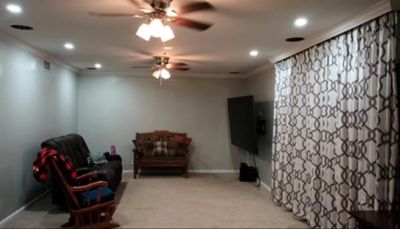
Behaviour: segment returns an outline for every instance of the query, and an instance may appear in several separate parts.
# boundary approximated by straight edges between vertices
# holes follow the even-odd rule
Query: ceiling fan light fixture
[[[153,18],[149,25],[151,33],[152,36],[156,38],[160,38],[163,32],[164,26],[163,22],[160,19],[156,18],[154,20]]]
[[[149,25],[148,25],[144,23],[139,27],[139,29],[137,31],[136,35],[145,40],[148,41],[150,40],[152,33]]]
[[[164,26],[161,36],[162,43],[163,42],[165,42],[170,40],[176,37],[175,36],[175,35],[173,31],[170,26],[166,25],[167,26]]]
[[[161,71],[159,70],[157,70],[153,72],[152,76],[157,79],[159,79],[161,75]]]
[[[169,17],[177,17],[178,15],[175,10],[174,10],[170,8],[169,7],[166,11],[166,15]]]
[[[160,74],[162,78],[166,80],[167,79],[171,78],[170,72],[164,68],[162,70],[161,68]]]

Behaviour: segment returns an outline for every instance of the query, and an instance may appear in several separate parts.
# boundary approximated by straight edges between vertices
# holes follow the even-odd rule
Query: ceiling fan
[[[132,66],[132,68],[136,69],[140,68],[149,69],[154,69],[152,76],[156,78],[157,79],[163,79],[165,80],[171,78],[170,70],[171,71],[186,71],[190,70],[190,68],[188,64],[181,62],[170,62],[170,58],[171,57],[167,56],[165,50],[162,56],[154,56],[154,64],[151,66]]]
[[[127,0],[141,11],[143,12],[141,14],[119,13],[89,12],[89,15],[100,17],[131,17],[144,19],[145,21],[139,28],[136,34],[144,40],[149,41],[151,37],[159,38],[164,42],[173,39],[175,35],[171,28],[166,23],[170,22],[177,25],[201,31],[209,29],[213,24],[200,22],[184,18],[180,16],[186,14],[199,11],[213,10],[215,9],[213,5],[205,1],[195,2],[185,5],[176,10],[172,8],[171,4],[174,0]]]

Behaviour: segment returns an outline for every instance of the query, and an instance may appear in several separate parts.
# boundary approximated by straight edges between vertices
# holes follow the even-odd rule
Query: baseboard
[[[261,181],[261,186],[265,188],[268,192],[271,192],[271,187],[266,184],[265,182]]]
[[[239,171],[237,170],[221,170],[212,169],[208,170],[189,170],[189,173],[193,173],[216,174],[233,173],[239,173]],[[123,174],[125,175],[128,174],[132,174],[133,172],[133,170],[123,170]]]
[[[23,211],[29,207],[42,198],[50,192],[51,190],[49,189],[32,200],[20,208],[18,209],[14,212],[2,220],[0,222],[0,228],[3,228],[4,224],[15,216]]]
[[[240,172],[237,170],[223,170],[211,169],[209,170],[189,170],[189,173],[195,173],[212,174],[220,174],[229,173],[233,173],[235,174]]]
[[[122,174],[125,175],[129,175],[133,174],[133,170],[123,170]]]

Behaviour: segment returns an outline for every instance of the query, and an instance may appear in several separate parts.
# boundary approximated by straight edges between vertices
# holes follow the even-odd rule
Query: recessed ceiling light
[[[11,25],[12,28],[19,30],[33,30],[33,28],[29,26],[23,25]]]
[[[10,12],[14,14],[20,14],[22,12],[22,8],[19,5],[15,4],[8,4],[6,7],[6,9]]]
[[[289,42],[299,42],[305,40],[305,38],[301,37],[289,37],[291,38],[287,38],[286,41]]]
[[[294,23],[296,27],[303,27],[307,25],[308,24],[308,20],[306,18],[300,17],[302,18],[297,18]]]
[[[99,63],[97,63],[93,66],[97,69],[101,69],[102,67],[103,66]]]
[[[74,44],[73,44],[69,42],[68,42],[64,44],[64,47],[69,50],[73,50],[75,48]]]
[[[257,50],[254,50],[250,51],[249,55],[253,57],[257,57],[259,55],[259,51]]]

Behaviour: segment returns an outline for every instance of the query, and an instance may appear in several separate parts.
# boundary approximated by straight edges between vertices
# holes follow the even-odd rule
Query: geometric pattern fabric
[[[355,222],[347,212],[354,210],[376,210],[391,209],[394,200],[396,163],[398,152],[399,132],[397,87],[395,71],[396,45],[395,27],[399,25],[396,12],[391,12],[356,28],[275,64],[276,72],[272,166],[272,192],[273,200],[291,211],[297,216],[307,220],[311,227],[324,228],[354,228]]]

